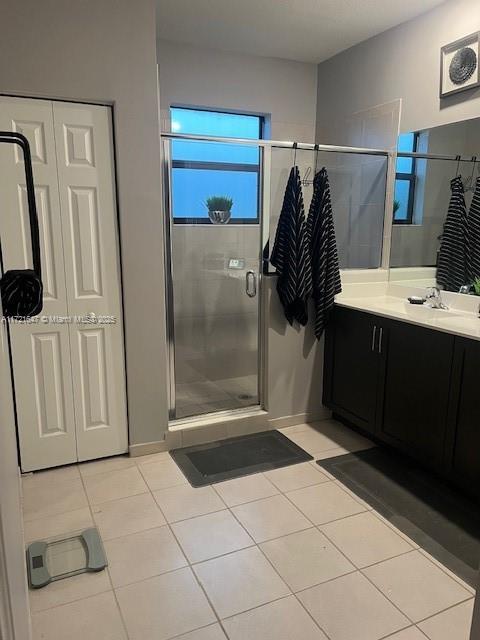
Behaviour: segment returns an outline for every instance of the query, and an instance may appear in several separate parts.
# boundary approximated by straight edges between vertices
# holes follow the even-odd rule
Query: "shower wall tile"
[[[375,203],[384,205],[385,201],[386,185],[386,174],[387,162],[383,157],[379,162],[378,158],[361,164],[360,181],[360,204],[371,204]]]
[[[350,240],[351,244],[364,244],[381,245],[383,233],[383,218],[384,208],[382,204],[376,204],[358,205],[355,209],[356,215],[352,216]]]

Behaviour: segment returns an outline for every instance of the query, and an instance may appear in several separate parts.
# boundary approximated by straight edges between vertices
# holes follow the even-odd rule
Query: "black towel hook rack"
[[[457,155],[455,159],[457,160],[456,175],[457,178],[459,175],[459,168],[461,159],[461,155]]]
[[[314,165],[314,178],[317,172],[318,159],[319,153],[319,144],[316,143],[314,146],[314,152],[315,156]]]
[[[294,151],[293,162],[293,166],[296,166],[296,160],[298,144],[297,142],[293,142],[293,143],[292,147]]]
[[[477,156],[473,155],[471,159],[472,165],[472,171],[470,176],[465,180],[464,189],[466,191],[474,191],[475,187],[474,182],[474,176],[476,168],[477,160]]]

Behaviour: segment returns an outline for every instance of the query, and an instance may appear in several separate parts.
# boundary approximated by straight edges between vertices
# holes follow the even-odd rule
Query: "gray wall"
[[[159,128],[156,67],[155,12],[153,0],[83,0],[79,2],[51,0],[18,0],[14,2],[2,2],[0,28],[0,92],[14,95],[109,103],[113,105],[114,115],[123,276],[130,439],[134,443],[161,440],[167,424],[163,241],[158,133]]]
[[[480,29],[480,3],[476,0],[450,0],[430,12],[381,34],[341,53],[318,66],[317,139],[322,141],[333,137],[338,144],[345,121],[352,113],[402,97],[401,131],[408,131],[424,129],[450,122],[477,117],[480,111],[480,89],[469,91],[439,101],[440,51],[441,46]]]
[[[159,40],[157,44],[160,86],[160,102],[162,113],[162,127],[169,128],[169,109],[171,105],[190,105],[223,108],[237,111],[271,115],[271,127],[269,133],[270,138],[303,141],[313,141],[315,130],[317,88],[317,65],[284,60],[244,55],[177,44]]]
[[[170,126],[169,109],[171,105],[192,105],[255,113],[268,116],[268,136],[274,139],[313,141],[315,132],[317,65],[222,52],[158,41],[159,79],[163,129]],[[267,326],[267,391],[269,415],[273,418],[307,413],[315,415],[321,413],[323,346],[316,343],[310,326],[307,330],[289,327],[285,319],[275,290],[276,278],[264,279]],[[251,227],[237,233],[235,229],[204,229],[178,228],[173,232],[177,252],[183,254],[174,261],[188,269],[193,255],[210,256],[214,254],[223,264],[233,252],[248,258],[253,256],[258,246],[242,246],[245,240],[257,245],[259,234]],[[254,348],[255,329],[249,309],[230,300],[231,309],[235,308],[242,330],[232,335],[227,326],[217,335],[221,347],[237,351],[236,359],[232,359],[232,370],[243,366],[238,353],[240,335],[247,352]],[[215,288],[225,284],[225,278],[220,278],[216,284],[206,281],[210,289],[199,296],[197,279],[197,296],[203,301],[197,305],[205,311],[201,325],[225,322],[225,292],[212,298]],[[291,152],[274,156],[271,192],[273,201],[272,214],[280,207],[288,170],[293,158]],[[189,302],[182,303],[180,291],[174,308],[181,326],[184,317],[188,326]],[[298,155],[297,160],[303,171],[312,162],[312,154]],[[206,309],[203,300],[211,299],[211,305]]]

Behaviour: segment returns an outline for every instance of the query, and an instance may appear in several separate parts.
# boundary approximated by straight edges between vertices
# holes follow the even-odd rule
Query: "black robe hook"
[[[319,144],[315,144],[314,147],[315,158],[314,163],[314,177],[316,176],[317,170],[318,161],[319,149]]]

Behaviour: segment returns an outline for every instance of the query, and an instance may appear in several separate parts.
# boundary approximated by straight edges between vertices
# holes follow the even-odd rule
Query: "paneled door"
[[[22,465],[24,471],[70,463],[77,460],[75,425],[68,324],[42,323],[38,315],[38,322],[27,325],[10,325],[10,333],[13,358],[16,408]],[[0,129],[22,133],[30,141],[40,234],[44,301],[43,316],[66,316],[68,312],[67,303],[61,217],[53,120],[52,103],[48,101],[2,98],[0,104]],[[12,145],[0,145],[0,235],[4,270],[19,268],[32,268],[30,235],[23,160],[21,152]]]
[[[42,314],[29,324],[11,325],[11,336],[18,429],[22,470],[28,471],[125,452],[128,447],[119,265],[110,111],[105,107],[3,97],[0,102],[0,129],[20,131],[28,138],[31,146],[39,219],[45,302]],[[12,149],[2,150],[0,186],[0,227],[4,269],[31,267],[31,252],[22,160]],[[100,324],[98,316],[112,316],[113,324]]]
[[[104,107],[54,103],[53,108],[64,241],[64,252],[68,307],[70,315],[96,319],[97,323],[73,323],[69,324],[76,428],[77,452],[79,461],[125,452],[127,448],[127,429],[120,273],[113,165],[112,132],[110,110]]]

